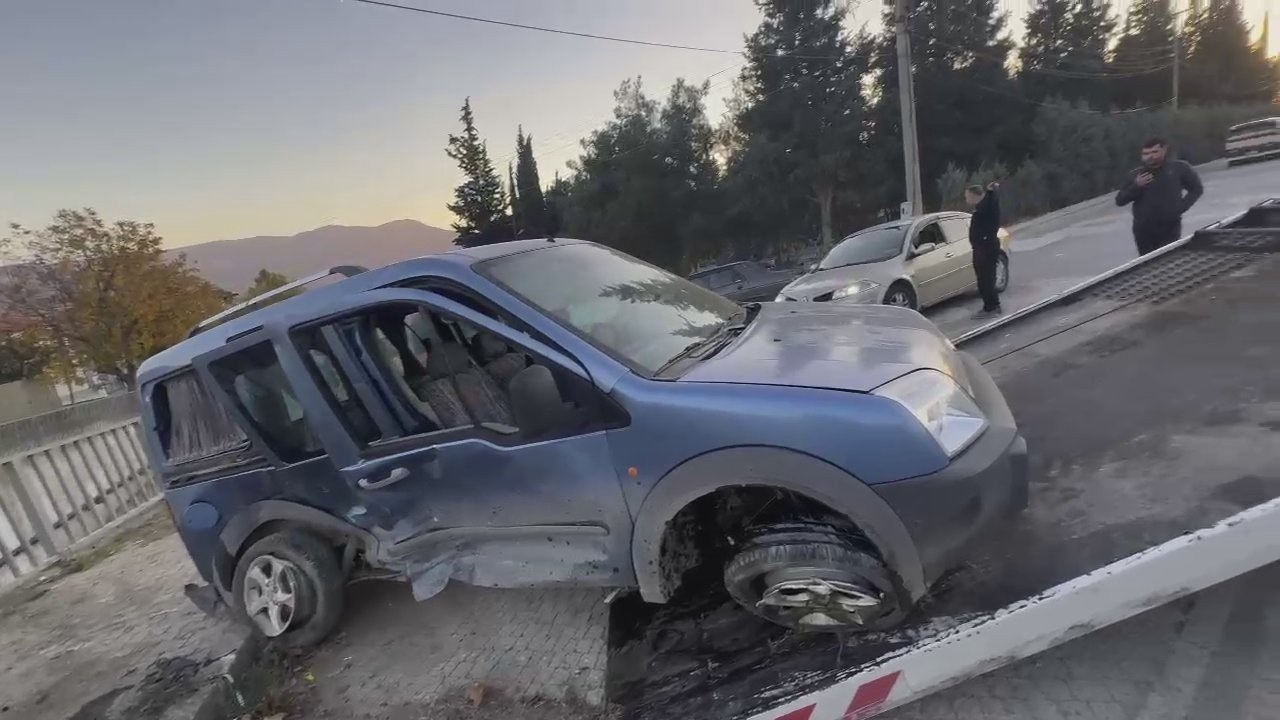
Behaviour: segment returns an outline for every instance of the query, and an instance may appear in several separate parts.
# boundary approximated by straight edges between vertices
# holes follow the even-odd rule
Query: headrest
[[[499,338],[488,333],[481,333],[478,337],[478,348],[481,356],[486,362],[495,359],[511,352],[510,347]]]

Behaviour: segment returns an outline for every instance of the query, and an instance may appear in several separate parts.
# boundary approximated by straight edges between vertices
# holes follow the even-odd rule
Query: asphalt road
[[[1008,313],[1030,305],[1135,258],[1137,254],[1131,237],[1129,208],[1118,208],[1108,196],[1062,210],[1032,221],[1009,227],[1014,238],[1009,290],[1002,296],[1003,309]],[[1280,161],[1270,161],[1230,168],[1219,161],[1199,168],[1206,189],[1203,198],[1184,216],[1183,229],[1185,234],[1272,197],[1280,196]],[[952,300],[926,313],[948,335],[954,337],[979,325],[972,317],[981,302],[973,295]]]

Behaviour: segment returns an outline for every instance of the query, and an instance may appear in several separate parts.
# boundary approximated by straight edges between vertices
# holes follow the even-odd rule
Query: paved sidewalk
[[[182,594],[182,586],[198,577],[167,517],[157,508],[140,529],[131,530],[81,561],[92,566],[57,579],[0,596],[0,718],[31,720],[190,720],[208,682],[222,671],[218,661],[238,647],[242,636],[238,626],[210,620],[193,607]]]
[[[1273,565],[1152,611],[879,716],[889,720],[1269,720],[1280,717],[1280,565]]]
[[[547,701],[589,717],[604,701],[604,683],[607,655],[608,608],[602,590],[496,590],[451,583],[441,594],[419,604],[404,583],[367,583],[354,585],[348,593],[348,612],[337,636],[319,648],[304,664],[311,677],[296,700],[307,718],[392,718],[453,717],[443,709],[463,701],[478,683],[487,697],[501,696],[517,704],[511,717],[527,717],[529,701]]]

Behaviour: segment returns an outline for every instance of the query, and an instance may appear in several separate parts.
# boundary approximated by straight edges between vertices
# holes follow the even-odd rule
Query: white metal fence
[[[68,548],[87,539],[101,529],[149,504],[159,494],[141,446],[137,417],[98,425],[91,430],[0,457],[0,586],[50,563]]]

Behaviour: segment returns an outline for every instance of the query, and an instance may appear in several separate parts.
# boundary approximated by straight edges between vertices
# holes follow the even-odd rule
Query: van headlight
[[[835,290],[830,298],[833,301],[844,299],[870,292],[880,287],[879,284],[869,280],[860,280],[845,287]]]
[[[936,370],[927,369],[911,373],[890,382],[873,391],[876,395],[893,400],[911,412],[934,438],[949,457],[954,457],[971,444],[986,428],[987,420],[972,398],[949,376]]]

